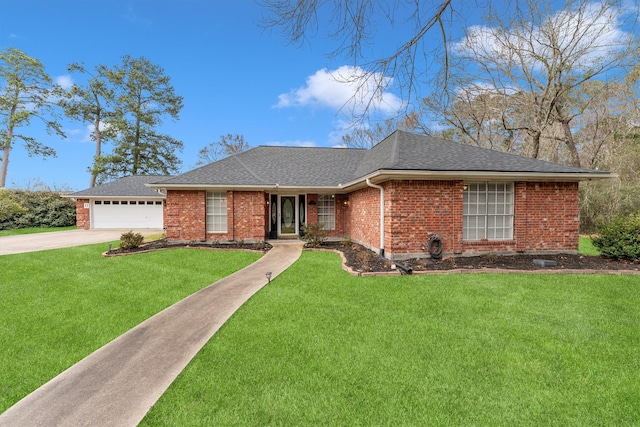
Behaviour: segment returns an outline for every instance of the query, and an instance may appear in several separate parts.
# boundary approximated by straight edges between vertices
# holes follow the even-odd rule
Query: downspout
[[[370,187],[375,188],[380,190],[380,256],[384,258],[384,218],[385,220],[384,211],[384,187],[371,183],[370,178],[366,178],[366,184]]]

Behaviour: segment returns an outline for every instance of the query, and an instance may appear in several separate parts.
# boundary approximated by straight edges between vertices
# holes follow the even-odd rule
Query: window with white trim
[[[335,230],[335,195],[318,195],[318,222],[324,224],[324,230]]]
[[[484,239],[491,240],[513,240],[514,187],[513,183],[504,183],[482,182],[480,183],[469,183],[464,185],[463,224],[463,240],[472,241]]]
[[[226,192],[207,192],[206,203],[206,231],[209,233],[227,233],[227,196]]]

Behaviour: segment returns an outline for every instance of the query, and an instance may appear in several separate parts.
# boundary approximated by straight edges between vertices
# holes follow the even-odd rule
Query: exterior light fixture
[[[269,284],[271,279],[272,273],[273,272],[266,272],[265,275],[268,280],[268,282]]]

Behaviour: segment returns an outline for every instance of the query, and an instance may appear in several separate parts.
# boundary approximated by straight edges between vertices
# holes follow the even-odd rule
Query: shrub
[[[120,240],[120,249],[124,250],[128,250],[137,248],[141,246],[143,242],[144,238],[140,233],[135,233],[132,231],[122,234]]]
[[[637,260],[640,259],[640,213],[630,215],[613,217],[615,219],[601,225],[598,230],[598,236],[593,237],[592,241],[595,247],[605,256],[617,259]]]
[[[346,236],[341,239],[341,244],[344,246],[350,246],[352,243],[352,241],[350,237],[349,237]]]
[[[0,219],[0,229],[15,229],[35,227],[62,227],[75,225],[76,219],[75,203],[68,199],[62,197],[58,192],[46,191],[2,190],[2,204],[7,205],[11,203],[14,208],[11,213],[7,208],[7,215],[3,215]],[[16,211],[16,205],[22,208]]]
[[[307,243],[311,247],[316,247],[321,245],[325,240],[327,236],[327,232],[324,228],[324,223],[312,223],[314,224],[309,224],[302,227],[302,233],[301,239]]]
[[[5,190],[0,190],[0,221],[4,221],[12,216],[16,214],[22,213],[28,211],[23,206],[12,198],[10,192]]]

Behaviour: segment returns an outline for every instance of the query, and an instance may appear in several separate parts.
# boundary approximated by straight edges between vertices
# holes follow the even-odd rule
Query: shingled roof
[[[66,195],[66,197],[79,198],[98,198],[121,197],[152,198],[165,198],[166,196],[160,193],[155,189],[147,187],[146,184],[159,181],[168,178],[168,176],[152,175],[146,175],[142,176],[129,176],[104,184],[73,193]]]
[[[353,173],[368,150],[358,149],[260,146],[160,182],[167,187],[174,185],[215,186],[274,186],[279,185],[289,187],[333,187],[353,179]]]
[[[494,173],[497,177],[518,174],[534,178],[538,175],[546,177],[553,176],[557,179],[577,180],[610,177],[610,173],[567,166],[463,144],[448,140],[401,131],[396,131],[371,149],[321,148],[261,146],[162,181],[158,180],[152,185],[158,187],[273,187],[307,187],[320,188],[327,187],[340,188],[357,184],[369,176],[401,172],[430,173],[447,173],[451,176],[467,176],[476,173]]]

